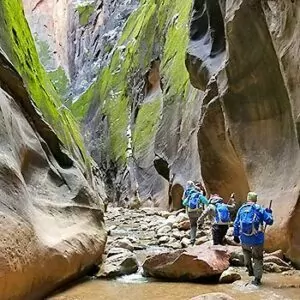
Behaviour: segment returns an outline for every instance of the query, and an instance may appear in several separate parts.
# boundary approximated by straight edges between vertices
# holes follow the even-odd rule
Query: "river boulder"
[[[179,250],[160,253],[148,257],[143,264],[144,275],[146,276],[169,279],[191,281],[221,275],[223,271],[229,267],[229,260],[230,256],[226,248],[222,247],[206,245],[197,246]]]
[[[138,270],[138,262],[135,255],[127,249],[119,254],[113,255],[108,257],[104,262],[101,267],[99,273],[98,271],[97,277],[104,278],[112,278],[124,275],[128,275],[134,273]]]

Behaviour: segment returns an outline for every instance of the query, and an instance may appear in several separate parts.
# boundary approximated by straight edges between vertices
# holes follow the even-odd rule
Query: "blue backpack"
[[[195,191],[193,191],[189,194],[188,199],[187,206],[191,209],[195,209],[199,208],[199,197],[200,193],[194,190]]]
[[[222,203],[218,203],[214,206],[216,206],[216,215],[215,220],[217,224],[228,223],[229,223],[231,219],[230,218],[230,213],[228,208],[226,204]]]
[[[255,204],[247,204],[243,206],[242,207],[240,211],[240,233],[245,235],[247,236],[251,236],[256,234],[258,230],[255,227],[259,226],[260,221],[259,220],[258,209],[257,209]]]

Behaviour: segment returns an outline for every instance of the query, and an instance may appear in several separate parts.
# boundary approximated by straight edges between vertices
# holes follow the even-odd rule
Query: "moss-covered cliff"
[[[19,0],[3,0],[0,4],[0,45],[7,54],[9,58],[22,76],[33,100],[47,122],[53,127],[66,148],[71,152],[75,159],[81,162],[82,168],[87,170],[87,177],[90,170],[90,164],[88,156],[85,149],[77,123],[68,109],[62,103],[49,78],[40,63],[32,36],[23,12],[22,2]]]
[[[236,192],[239,202],[243,200],[250,188],[256,190],[266,205],[273,198],[276,224],[269,232],[269,246],[283,248],[295,259],[299,252],[294,232],[298,209],[299,148],[298,143],[298,90],[294,83],[299,81],[298,75],[290,72],[300,66],[296,59],[297,45],[293,37],[298,35],[296,16],[291,11],[299,12],[299,4],[286,1],[281,4],[275,4],[270,1],[219,1],[215,0],[175,1],[141,1],[139,6],[129,17],[118,42],[110,52],[109,62],[101,71],[97,80],[71,108],[76,117],[84,124],[85,139],[93,156],[110,178],[108,183],[116,193],[111,196],[127,203],[138,198],[145,205],[157,205],[172,208],[180,207],[181,196],[186,179],[204,180],[208,191],[219,193],[226,198],[232,191]],[[280,210],[283,200],[286,204],[286,211]]]
[[[0,262],[1,269],[0,284],[1,299],[43,299],[56,288],[90,271],[92,267],[101,262],[106,240],[106,233],[104,228],[103,201],[105,193],[97,179],[91,175],[91,159],[87,156],[77,124],[70,111],[64,107],[39,61],[35,46],[22,9],[21,0],[2,0],[0,4],[0,154]]]

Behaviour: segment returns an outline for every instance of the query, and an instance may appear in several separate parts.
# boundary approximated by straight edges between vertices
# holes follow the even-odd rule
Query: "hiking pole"
[[[269,207],[270,210],[272,206],[272,200],[270,200]],[[267,226],[267,224],[265,224],[263,232],[265,233]]]

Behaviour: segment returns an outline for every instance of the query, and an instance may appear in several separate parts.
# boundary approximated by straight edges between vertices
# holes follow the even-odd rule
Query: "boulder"
[[[182,213],[184,212],[180,213],[176,216],[175,221],[175,223],[181,223],[185,221],[188,221],[189,219],[189,218],[186,213]]]
[[[280,258],[278,259],[284,260],[284,254],[282,250],[281,249],[276,251],[275,251],[271,253],[267,253],[263,256],[265,257],[269,257],[270,256],[275,257],[273,256]]]
[[[212,246],[207,245],[203,246],[197,246],[179,250],[160,253],[151,256],[146,259],[143,265],[144,275],[146,276],[169,279],[191,281],[210,277],[223,274],[221,273],[229,267],[229,260],[230,256],[224,247]]]
[[[200,245],[205,243],[210,240],[209,239],[207,236],[203,236],[199,238],[197,238],[195,243],[196,245]]]
[[[287,267],[287,268],[291,268],[290,265],[278,257],[276,256],[265,256],[264,259],[264,263],[274,263],[280,266]]]
[[[190,229],[190,221],[188,220],[186,220],[180,223],[178,223],[177,227],[179,230],[183,230],[185,231]]]
[[[281,273],[285,271],[287,271],[291,269],[291,268],[289,265],[288,267],[284,266],[277,265],[276,263],[272,262],[266,262],[268,263],[264,263],[263,268],[264,271],[270,273]]]
[[[125,254],[130,253],[132,252],[128,250],[123,248],[122,248],[113,247],[109,249],[107,253],[107,258],[108,258],[114,255]]]
[[[187,248],[190,244],[190,239],[189,239],[185,237],[181,240],[181,244],[182,248]]]
[[[206,293],[208,294],[203,294],[192,298],[189,300],[235,300],[235,299],[228,295],[224,293]]]
[[[125,238],[121,238],[123,239],[115,240],[111,245],[111,247],[114,248],[123,248],[133,252],[134,248],[132,244],[129,239]]]
[[[157,234],[159,235],[163,235],[170,232],[172,230],[171,226],[167,225],[166,225],[162,227],[157,230]]]
[[[238,280],[241,280],[241,276],[236,269],[232,268],[229,268],[223,272],[220,277],[219,282],[222,283],[232,283]]]
[[[105,277],[106,278],[113,278],[118,276],[127,275],[134,273],[138,270],[138,262],[135,255],[131,252],[127,250],[127,253],[126,251],[122,253],[114,255],[111,256],[106,259],[102,265],[99,272],[98,271],[97,277],[101,278]]]
[[[170,237],[168,236],[163,236],[159,238],[158,243],[159,244],[164,244],[169,242],[170,241]]]

